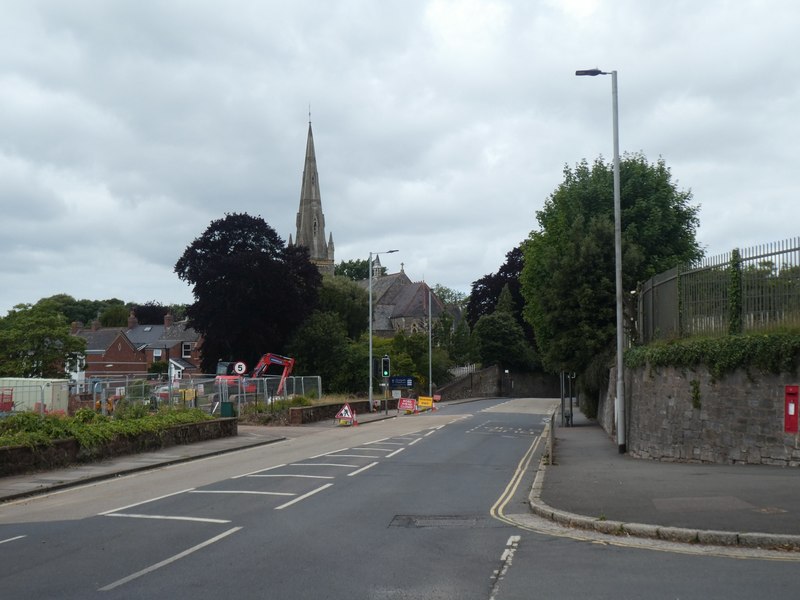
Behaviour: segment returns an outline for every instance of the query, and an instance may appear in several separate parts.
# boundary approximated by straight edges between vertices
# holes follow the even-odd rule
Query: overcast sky
[[[681,189],[690,189],[700,210],[699,241],[709,255],[800,235],[800,115],[800,2],[788,1],[640,0],[251,0],[65,1],[1,0],[0,39],[0,316],[14,306],[63,292],[80,299],[118,298],[131,302],[191,303],[191,291],[172,271],[183,250],[214,220],[231,211],[262,216],[285,240],[294,237],[310,105],[326,229],[335,238],[336,260],[366,259],[370,251],[401,250],[381,260],[394,273],[403,262],[408,277],[468,292],[473,281],[500,268],[507,253],[537,228],[535,214],[562,180],[563,166],[612,155],[611,77],[574,77],[575,69],[618,70],[621,150],[664,159]]]

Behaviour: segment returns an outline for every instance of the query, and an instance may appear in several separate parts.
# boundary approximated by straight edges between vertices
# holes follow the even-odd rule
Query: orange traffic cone
[[[353,426],[358,426],[357,414],[355,410],[353,412],[353,420],[352,422]]]

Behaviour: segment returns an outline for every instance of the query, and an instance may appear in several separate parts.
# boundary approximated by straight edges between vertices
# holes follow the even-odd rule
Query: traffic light
[[[390,359],[388,355],[384,355],[382,358],[381,367],[381,372],[383,377],[390,377]]]

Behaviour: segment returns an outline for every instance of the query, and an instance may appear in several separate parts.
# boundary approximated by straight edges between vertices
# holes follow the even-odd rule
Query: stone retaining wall
[[[669,461],[733,464],[739,463],[790,466],[800,466],[800,436],[784,432],[784,386],[798,384],[798,378],[790,375],[749,374],[741,370],[716,380],[705,369],[645,368],[626,371],[626,392],[627,450],[631,456]],[[614,420],[615,374],[612,370],[608,391],[598,410],[598,419],[608,434],[614,436]]]
[[[345,403],[333,403],[335,404],[320,405],[301,407],[291,407],[289,410],[290,416],[289,421],[290,425],[299,425],[333,419]],[[369,400],[360,400],[358,401],[349,401],[350,408],[355,411],[357,415],[369,412]],[[388,398],[388,410],[396,410],[397,406],[397,400],[393,398]],[[384,402],[383,398],[374,398],[379,401],[380,410],[384,410]]]
[[[198,423],[178,425],[159,433],[146,433],[138,436],[118,438],[90,449],[81,448],[76,440],[70,439],[55,441],[52,445],[30,448],[26,446],[4,447],[0,448],[0,476],[4,476],[39,470],[58,468],[78,463],[94,461],[123,455],[155,450],[166,447],[237,435],[238,431],[238,420],[233,417]]]

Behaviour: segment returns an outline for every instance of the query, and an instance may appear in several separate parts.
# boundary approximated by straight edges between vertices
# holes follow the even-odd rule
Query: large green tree
[[[331,312],[339,316],[349,338],[356,341],[368,328],[368,317],[369,313],[368,298],[368,292],[353,281],[346,278],[338,277],[324,277],[319,293],[318,310],[324,312]]]
[[[367,279],[369,275],[369,270],[368,259],[355,259],[351,260],[343,261],[335,265],[334,270],[335,275],[349,279],[353,281],[361,281]]]
[[[74,370],[85,349],[85,340],[70,334],[70,326],[66,317],[51,306],[16,305],[4,318],[0,318],[0,377],[23,377],[66,378],[69,370]]]
[[[516,309],[508,284],[506,284],[499,295],[494,311],[481,317],[476,324],[472,333],[472,342],[480,361],[485,365],[495,364],[517,371],[529,372],[535,370],[538,366],[533,348],[525,337],[525,333],[515,317]]]
[[[564,167],[564,180],[536,214],[540,229],[532,232],[524,245],[524,265],[521,278],[525,317],[533,325],[541,360],[547,369],[583,371],[589,367],[595,356],[606,355],[615,338],[615,312],[613,166],[598,159],[591,165],[582,160],[574,169]],[[620,165],[623,254],[623,281],[626,328],[633,330],[637,299],[629,292],[636,289],[638,283],[675,265],[698,258],[702,253],[696,237],[698,207],[692,205],[692,192],[678,190],[663,159],[651,164],[640,154],[624,155]]]
[[[506,259],[496,273],[487,274],[473,283],[466,307],[466,319],[473,330],[481,316],[493,314],[503,288],[508,288],[515,307],[513,314],[519,325],[521,326],[526,339],[530,345],[535,345],[533,327],[524,319],[523,310],[525,302],[522,294],[520,277],[523,267],[523,256],[522,243],[506,253]]]
[[[260,217],[234,213],[212,222],[203,234],[190,244],[175,265],[175,271],[181,279],[192,285],[195,302],[186,309],[190,326],[203,335],[202,367],[205,372],[214,372],[218,360],[243,360],[252,366],[264,352],[283,352],[286,341],[316,306],[321,277],[316,267],[310,262],[307,249],[300,246],[286,246],[278,234]]]
[[[325,391],[338,392],[352,391],[347,388],[350,378],[341,375],[343,358],[348,354],[352,341],[348,338],[346,330],[341,318],[333,312],[315,311],[311,315],[293,334],[288,344],[287,351],[297,361],[295,371],[298,374],[321,376]]]

